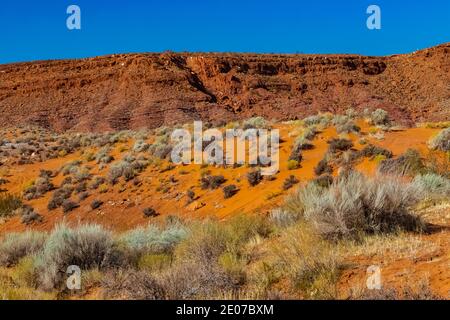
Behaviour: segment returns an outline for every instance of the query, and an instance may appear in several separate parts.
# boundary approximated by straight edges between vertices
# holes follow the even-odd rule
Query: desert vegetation
[[[259,165],[222,166],[213,164],[175,166],[170,160],[172,127],[162,127],[156,130],[124,131],[112,133],[55,133],[33,128],[4,130],[0,151],[7,161],[0,166],[0,297],[11,299],[63,299],[76,298],[121,299],[399,299],[447,298],[436,282],[415,288],[403,286],[392,273],[385,276],[396,285],[388,285],[376,293],[358,289],[357,275],[362,276],[363,266],[380,263],[389,271],[388,259],[399,268],[407,260],[412,269],[423,260],[416,258],[432,254],[440,257],[434,262],[440,269],[448,250],[444,245],[448,239],[450,183],[448,149],[448,128],[428,126],[394,131],[395,123],[383,109],[365,112],[363,120],[350,108],[342,116],[323,113],[291,122],[279,123],[258,117],[226,124],[219,128],[279,128],[282,134],[280,170],[271,176],[263,176]],[[73,291],[65,287],[69,265],[78,265],[82,271],[82,289]],[[416,130],[417,141],[409,143],[408,130]],[[427,276],[413,274],[418,283]]]

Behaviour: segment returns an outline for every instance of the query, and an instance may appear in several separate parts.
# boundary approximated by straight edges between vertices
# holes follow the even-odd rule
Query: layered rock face
[[[259,115],[271,119],[282,120],[297,119],[322,111],[340,113],[351,107],[357,110],[381,108],[387,110],[394,119],[404,124],[410,124],[421,121],[450,121],[450,43],[435,47],[409,54],[384,57],[367,57],[355,55],[285,55],[174,53],[115,55],[77,60],[45,61],[0,65],[0,126],[10,126],[30,124],[42,126],[53,130],[100,131],[149,128],[201,120],[218,124]]]

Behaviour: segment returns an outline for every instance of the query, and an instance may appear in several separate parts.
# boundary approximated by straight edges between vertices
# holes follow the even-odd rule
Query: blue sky
[[[356,53],[368,55],[383,55],[408,52],[450,41],[450,0],[417,1],[413,0],[275,0],[271,1],[257,0],[129,0],[125,1],[107,0],[26,0],[7,1],[0,2],[0,63],[35,60],[87,57],[115,53],[177,51],[286,53]],[[79,5],[82,13],[82,30],[69,31],[66,26],[66,8],[72,4]],[[378,4],[382,11],[382,30],[369,30],[366,26],[366,9],[371,4]]]

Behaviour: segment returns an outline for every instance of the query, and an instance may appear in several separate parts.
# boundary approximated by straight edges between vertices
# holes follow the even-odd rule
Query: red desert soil
[[[450,43],[408,54],[383,57],[367,57],[356,55],[283,55],[176,53],[115,55],[78,60],[46,61],[0,65],[0,125],[35,124],[56,130],[99,131],[148,127],[157,127],[199,119],[217,123],[259,115],[272,119],[284,120],[301,118],[322,111],[340,113],[350,107],[360,111],[366,108],[373,109],[379,107],[388,111],[393,118],[406,124],[422,121],[439,121],[450,120]]]
[[[223,219],[231,215],[254,212],[267,213],[273,208],[281,204],[288,193],[295,189],[284,191],[282,187],[284,180],[294,174],[303,184],[314,177],[314,168],[326,153],[328,146],[327,141],[337,135],[334,127],[327,128],[313,140],[314,148],[303,152],[303,158],[300,169],[288,170],[287,165],[290,152],[296,136],[289,135],[296,130],[291,124],[276,125],[280,130],[282,141],[280,145],[280,171],[273,181],[264,180],[258,186],[250,187],[245,176],[250,169],[246,166],[235,168],[226,168],[210,166],[202,170],[200,166],[195,164],[178,166],[166,172],[161,172],[160,168],[150,167],[139,176],[143,186],[136,187],[129,184],[120,192],[120,184],[110,188],[106,193],[95,192],[82,202],[81,206],[65,216],[61,210],[48,211],[47,206],[52,193],[49,193],[38,199],[29,202],[44,218],[44,222],[33,227],[40,230],[51,230],[57,222],[65,221],[71,224],[81,222],[96,222],[118,231],[124,231],[150,221],[142,215],[142,209],[146,207],[156,208],[161,215],[156,220],[162,219],[171,214],[181,215],[187,218],[197,218],[213,216]],[[378,140],[368,135],[370,127],[362,121],[358,122],[368,142],[391,150],[397,156],[412,147],[426,152],[426,142],[440,129],[414,128],[384,134],[385,140]],[[8,183],[4,187],[11,193],[21,194],[25,185],[38,177],[40,169],[56,171],[71,160],[81,159],[81,155],[77,153],[72,155],[34,164],[8,167]],[[222,189],[212,190],[202,190],[198,184],[203,170],[209,170],[211,175],[223,175],[227,180],[226,184],[234,184],[241,190],[230,199],[224,199]],[[18,216],[0,224],[0,234],[11,231],[24,231],[27,225],[22,224]],[[355,167],[360,171],[373,175],[378,163],[365,159]],[[185,191],[192,187],[199,199],[188,205],[186,203]],[[98,210],[91,210],[90,204],[93,199],[103,200],[105,204]],[[357,136],[350,133],[349,137],[354,143],[356,149],[362,149]],[[93,174],[106,175],[107,169],[100,171],[93,161]],[[59,185],[64,177],[60,174],[52,180],[55,185]],[[112,154],[119,160],[122,156],[119,152],[120,143]],[[162,184],[169,187],[167,192],[157,191]],[[174,184],[168,182],[173,175],[177,180]]]

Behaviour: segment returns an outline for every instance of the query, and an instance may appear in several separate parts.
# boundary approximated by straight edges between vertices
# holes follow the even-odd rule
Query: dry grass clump
[[[23,204],[21,198],[15,195],[7,193],[0,193],[0,218],[2,218],[9,217],[13,215],[15,210],[20,208]]]
[[[226,179],[221,175],[214,176],[210,175],[206,175],[202,177],[201,177],[200,181],[202,190],[203,189],[207,189],[214,190],[218,188],[224,183],[226,182]]]
[[[22,233],[11,233],[6,235],[0,244],[0,265],[9,267],[18,263],[20,259],[28,255],[31,255],[41,250],[45,242],[47,235],[42,233],[31,231],[26,231]]]
[[[441,176],[433,173],[429,173],[422,175],[418,175],[414,178],[413,183],[420,193],[426,197],[432,199],[450,199],[450,179]]]
[[[275,264],[281,273],[288,278],[293,290],[300,290],[303,298],[307,299],[316,298],[320,299],[336,297],[336,289],[335,285],[339,274],[340,262],[337,253],[333,248],[332,244],[322,239],[307,225],[300,223],[286,229],[273,247],[273,253],[276,257]]]
[[[439,150],[447,152],[450,151],[450,128],[447,128],[439,132],[439,134],[434,137],[429,141],[429,145],[431,149]]]
[[[300,214],[315,227],[318,232],[328,238],[336,238],[347,237],[354,238],[366,234],[387,233],[402,230],[414,231],[423,229],[423,224],[419,218],[410,212],[410,208],[416,204],[420,198],[417,189],[414,185],[401,183],[398,179],[382,177],[371,179],[355,172],[351,172],[344,176],[339,178],[328,188],[324,189],[313,183],[309,184],[290,197],[286,204],[287,209]]]
[[[372,159],[380,155],[384,156],[386,158],[392,158],[393,155],[391,151],[388,150],[377,146],[370,144],[366,146],[360,151],[361,156],[372,158]]]
[[[355,115],[351,114],[350,116],[348,115],[337,115],[333,118],[332,122],[334,126],[335,124],[336,130],[339,134],[343,133],[347,134],[352,133],[359,133],[362,129],[354,123],[353,119]]]
[[[283,187],[282,185],[283,190],[287,190],[291,188],[295,185],[299,183],[300,182],[294,175],[290,175],[288,178],[287,177],[283,183]]]
[[[53,289],[58,287],[62,284],[67,268],[71,265],[77,265],[83,270],[87,270],[96,268],[100,270],[110,267],[119,265],[121,262],[113,241],[112,234],[101,227],[97,225],[84,225],[74,229],[69,228],[64,225],[58,225],[54,231],[49,235],[41,251],[37,256],[35,261],[35,265],[39,283],[42,288],[49,289]]]
[[[333,154],[342,151],[346,151],[352,148],[353,146],[353,144],[351,140],[338,138],[332,138],[334,139],[330,139],[327,143],[329,144],[328,151],[328,152]]]
[[[423,159],[418,151],[413,149],[408,149],[406,152],[396,158],[382,160],[379,165],[378,170],[380,173],[387,174],[404,176],[406,175],[410,176],[414,176],[420,174],[426,173],[427,169]]]
[[[107,272],[101,283],[103,291],[103,297],[107,299],[134,300],[163,300],[166,296],[164,288],[149,273],[142,271],[137,271],[133,269],[121,269]]]
[[[227,199],[233,197],[239,190],[237,186],[233,184],[229,185],[228,185],[223,188],[224,198]]]
[[[391,123],[388,112],[382,109],[377,109],[370,114],[370,119],[369,119],[371,124],[379,126],[387,126]]]
[[[259,184],[262,181],[263,177],[260,169],[255,169],[257,170],[253,170],[247,173],[246,178],[247,176],[247,180],[250,186],[255,186]]]

